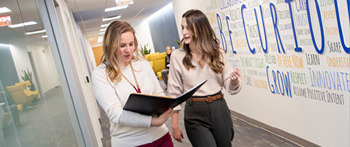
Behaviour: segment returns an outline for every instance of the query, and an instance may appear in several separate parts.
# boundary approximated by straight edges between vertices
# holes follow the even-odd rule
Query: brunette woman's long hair
[[[121,58],[120,52],[121,40],[121,35],[124,33],[128,32],[132,32],[134,36],[134,53],[132,57],[131,61],[137,61],[140,57],[140,55],[138,49],[138,43],[137,39],[135,35],[135,31],[131,25],[124,21],[118,20],[110,23],[105,32],[103,40],[103,55],[101,59],[102,61],[106,66],[106,73],[110,81],[118,83],[121,81],[124,64]]]
[[[181,41],[181,47],[185,50],[186,54],[183,60],[183,64],[188,71],[192,68],[197,68],[192,63],[192,57],[191,53],[190,46],[194,48],[203,55],[199,63],[206,62],[215,73],[222,73],[224,66],[224,62],[222,61],[223,57],[223,49],[221,49],[219,45],[219,41],[210,25],[209,21],[206,16],[202,11],[198,10],[191,9],[186,12],[182,15],[182,18],[186,18],[187,25],[189,29],[192,33],[192,39],[190,44],[185,44],[183,38]]]

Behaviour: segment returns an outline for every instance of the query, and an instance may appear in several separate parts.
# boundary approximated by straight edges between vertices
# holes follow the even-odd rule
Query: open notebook
[[[130,94],[128,99],[123,109],[126,110],[135,112],[146,115],[154,116],[158,116],[160,115],[170,108],[173,108],[190,98],[203,84],[207,82],[207,80],[205,80],[200,83],[176,98],[169,97],[165,96],[154,95],[138,93],[134,93]]]

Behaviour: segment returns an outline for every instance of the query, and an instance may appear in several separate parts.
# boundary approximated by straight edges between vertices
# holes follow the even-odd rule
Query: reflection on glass
[[[64,147],[69,146],[71,147],[78,146],[61,88],[60,84],[48,41],[46,37],[46,28],[44,28],[36,0],[0,0],[1,7],[5,7],[11,11],[4,11],[0,16],[0,107],[0,125],[2,128],[0,131],[0,147],[31,147],[35,146],[46,147],[46,146],[53,147],[59,146]],[[29,24],[26,22],[36,22]]]

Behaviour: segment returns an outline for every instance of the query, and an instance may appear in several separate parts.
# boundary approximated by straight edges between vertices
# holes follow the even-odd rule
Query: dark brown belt
[[[196,97],[192,97],[192,101],[195,102],[205,102],[210,103],[214,101],[222,98],[223,94],[219,93],[220,94],[217,94],[213,96],[209,96],[201,98]],[[187,100],[188,101],[190,101],[191,98]]]

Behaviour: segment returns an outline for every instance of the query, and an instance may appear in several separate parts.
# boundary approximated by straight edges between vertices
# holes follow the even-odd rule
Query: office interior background
[[[239,68],[242,73],[241,80],[243,87],[239,94],[232,96],[223,91],[230,110],[237,115],[274,133],[302,144],[312,144],[313,146],[342,147],[350,146],[349,140],[350,56],[350,0],[297,0],[293,1],[275,0],[133,0],[119,1],[115,0],[0,0],[0,105],[0,124],[1,128],[0,141],[8,147],[51,146],[82,146],[100,147],[103,134],[101,130],[99,108],[91,89],[90,75],[94,68],[100,64],[102,35],[105,29],[114,18],[130,22],[135,29],[139,44],[150,49],[151,53],[164,52],[166,45],[178,49],[176,41],[182,40],[181,27],[181,15],[189,9],[198,9],[206,13],[232,68]]]

